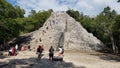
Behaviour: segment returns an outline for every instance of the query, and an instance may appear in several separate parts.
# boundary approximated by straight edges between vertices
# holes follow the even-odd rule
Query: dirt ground
[[[78,51],[71,51],[69,50],[65,51],[63,59],[63,61],[53,61],[53,62],[48,59],[49,55],[48,57],[48,51],[44,51],[43,54],[45,55],[43,55],[41,60],[38,60],[37,57],[36,51],[32,50],[33,51],[29,51],[19,52],[20,53],[16,56],[0,56],[0,68],[120,68],[120,57],[118,56],[116,56],[108,54],[96,52],[92,52]]]
[[[120,62],[120,57],[118,56],[108,54],[96,52],[86,52],[82,51],[84,52],[79,51],[81,52],[77,51],[74,51],[70,52],[66,52],[66,57],[64,59],[68,62],[74,62],[72,63],[80,67],[82,66],[84,68],[120,68],[120,64],[119,66]]]

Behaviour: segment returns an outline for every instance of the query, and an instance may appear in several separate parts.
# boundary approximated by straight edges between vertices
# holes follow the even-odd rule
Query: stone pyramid
[[[57,49],[59,47],[64,47],[66,49],[73,49],[82,50],[80,49],[85,50],[101,50],[103,47],[103,45],[100,40],[98,40],[95,36],[94,37],[92,33],[88,33],[82,26],[79,22],[75,21],[75,19],[69,16],[66,12],[62,11],[60,12],[52,12],[52,14],[51,15],[40,29],[33,32],[32,33],[32,41],[31,39],[30,44],[31,46],[40,45],[45,45],[43,46],[48,47],[52,46]]]

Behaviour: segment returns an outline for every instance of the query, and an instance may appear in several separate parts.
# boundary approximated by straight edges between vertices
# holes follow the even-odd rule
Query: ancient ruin
[[[88,50],[101,50],[103,47],[103,45],[100,40],[98,40],[95,36],[94,37],[92,33],[88,33],[86,29],[82,27],[82,25],[74,19],[71,17],[65,12],[52,12],[52,14],[51,15],[40,29],[33,32],[32,33],[32,38],[31,36],[32,40],[31,39],[30,44],[31,46],[40,45],[38,44],[48,46],[53,46],[57,49],[59,47],[64,47],[66,49],[74,49],[81,50],[79,49]]]

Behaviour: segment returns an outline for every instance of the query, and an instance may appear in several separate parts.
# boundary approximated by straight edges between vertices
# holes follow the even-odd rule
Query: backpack
[[[64,53],[64,49],[62,47],[62,55]]]

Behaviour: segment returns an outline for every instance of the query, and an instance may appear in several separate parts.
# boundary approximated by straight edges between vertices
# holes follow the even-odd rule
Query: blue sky
[[[119,13],[120,15],[120,3],[117,3],[117,0],[6,0],[13,5],[17,5],[26,10],[26,15],[28,15],[31,9],[38,11],[40,10],[44,10],[53,9],[55,11],[65,11],[69,9],[69,8],[77,10],[80,12],[83,12],[83,14],[91,16],[95,16],[101,12],[106,6],[110,6],[112,10],[113,9],[117,11],[117,13]]]
[[[15,0],[6,0],[13,5],[16,5],[17,3],[17,1]]]

